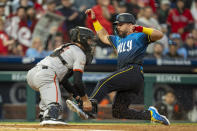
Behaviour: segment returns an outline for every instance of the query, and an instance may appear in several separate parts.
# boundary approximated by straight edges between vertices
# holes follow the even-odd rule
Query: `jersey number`
[[[122,43],[119,44],[117,49],[118,53],[121,53],[126,51],[129,52],[132,48],[132,40]]]

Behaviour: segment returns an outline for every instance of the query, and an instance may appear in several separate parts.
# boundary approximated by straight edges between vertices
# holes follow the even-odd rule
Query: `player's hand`
[[[86,111],[91,111],[92,109],[92,105],[89,99],[85,101],[83,101],[83,110]]]
[[[96,18],[94,11],[92,9],[88,9],[84,12],[93,20],[97,19]]]
[[[92,109],[92,105],[90,101],[91,100],[89,100],[87,95],[86,95],[82,97],[81,98],[82,102],[83,100],[83,110],[86,111],[91,111]]]

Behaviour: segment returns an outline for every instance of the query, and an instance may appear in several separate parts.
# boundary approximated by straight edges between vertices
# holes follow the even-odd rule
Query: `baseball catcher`
[[[92,111],[92,104],[84,90],[84,85],[82,81],[82,73],[83,75],[85,65],[91,63],[93,56],[94,34],[90,29],[83,27],[76,27],[70,31],[71,43],[64,44],[58,48],[53,51],[53,53],[42,60],[34,67],[28,71],[27,77],[27,81],[31,88],[35,90],[40,92],[41,101],[39,105],[40,109],[40,114],[41,120],[40,125],[46,125],[50,124],[55,125],[65,125],[66,123],[59,118],[62,112],[62,105],[61,94],[59,85],[62,84],[70,94],[71,92],[75,98],[80,101],[83,108],[78,111],[78,115],[82,116],[84,120],[89,116],[85,114],[82,110],[87,111]],[[74,84],[69,83],[68,78],[73,76]]]

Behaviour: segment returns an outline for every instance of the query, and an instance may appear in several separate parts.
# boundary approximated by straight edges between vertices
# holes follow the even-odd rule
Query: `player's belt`
[[[133,64],[129,64],[129,67],[131,65],[135,67],[138,67],[143,68],[142,65],[143,64],[134,63]]]
[[[142,64],[138,63],[132,63],[128,65],[138,66],[142,66]]]

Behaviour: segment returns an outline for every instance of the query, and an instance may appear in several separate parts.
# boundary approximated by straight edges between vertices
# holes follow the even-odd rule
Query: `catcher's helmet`
[[[116,16],[116,20],[113,24],[115,25],[119,23],[129,23],[136,24],[136,22],[135,18],[132,14],[128,13],[122,13]]]
[[[89,64],[92,60],[92,58],[89,58],[91,57],[93,57],[92,47],[96,45],[94,43],[90,44],[88,44],[88,39],[92,39],[90,40],[94,41],[95,36],[92,30],[85,27],[83,27],[77,26],[77,27],[71,30],[70,33],[70,38],[72,42],[76,42],[81,44],[84,48],[84,51],[86,55],[86,57],[89,57],[88,60],[87,58],[87,60]]]
[[[89,40],[87,39],[94,39],[94,35],[93,31],[85,27],[83,27],[77,26],[77,27],[71,30],[70,33],[70,38],[72,42],[77,42],[79,43],[84,47],[86,51],[89,51],[90,50],[90,46],[87,41]]]

